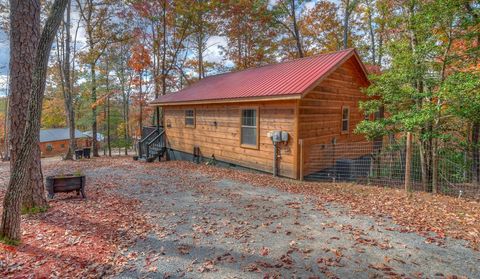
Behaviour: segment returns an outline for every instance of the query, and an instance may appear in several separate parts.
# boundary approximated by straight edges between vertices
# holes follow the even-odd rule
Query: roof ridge
[[[313,56],[308,56],[297,58],[292,59],[270,64],[262,65],[246,68],[247,69],[237,70],[231,71],[208,76],[202,79],[203,80],[210,78],[217,77],[222,75],[231,74],[250,71],[271,66],[275,66],[283,64],[287,64],[293,62],[297,62],[297,61],[310,59],[317,58],[321,56],[331,55],[340,53],[344,52],[348,52],[355,51],[355,48],[348,48],[343,50],[333,51],[312,55]],[[201,81],[200,79],[196,82]]]

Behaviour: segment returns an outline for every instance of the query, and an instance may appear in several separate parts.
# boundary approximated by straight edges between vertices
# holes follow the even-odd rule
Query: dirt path
[[[369,217],[350,214],[347,208],[337,203],[325,203],[319,208],[316,198],[283,192],[270,188],[255,187],[232,179],[216,179],[201,172],[182,173],[159,164],[147,165],[138,163],[132,167],[137,175],[134,179],[130,172],[117,168],[101,168],[88,171],[92,177],[112,176],[121,182],[115,193],[141,200],[141,211],[155,228],[146,238],[138,241],[135,246],[122,252],[129,259],[128,268],[117,277],[122,278],[142,277],[155,278],[169,277],[204,278],[267,278],[276,276],[310,278],[323,277],[354,278],[396,277],[443,278],[452,275],[480,278],[480,253],[469,249],[464,241],[448,239],[439,242],[436,238],[410,233],[404,233],[388,219],[378,220]]]

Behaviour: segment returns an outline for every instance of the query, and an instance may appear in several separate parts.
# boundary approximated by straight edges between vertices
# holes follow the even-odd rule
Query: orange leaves
[[[95,103],[91,104],[91,107],[92,109],[104,104],[106,102],[107,98],[119,92],[118,90],[114,90],[109,92],[97,100]]]
[[[129,67],[131,67],[134,71],[139,72],[141,72],[146,69],[151,65],[151,59],[150,55],[147,50],[143,45],[138,44],[132,48],[132,55],[129,61],[128,62]]]
[[[262,249],[260,251],[260,255],[263,256],[267,256],[269,254],[270,250],[270,249],[266,247],[262,247]]]

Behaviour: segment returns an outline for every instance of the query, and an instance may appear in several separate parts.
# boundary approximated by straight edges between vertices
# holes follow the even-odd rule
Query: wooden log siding
[[[364,119],[364,115],[359,108],[359,101],[369,99],[360,89],[368,85],[365,80],[361,75],[358,66],[354,59],[350,59],[326,78],[316,87],[304,96],[299,105],[299,138],[303,140],[303,174],[306,175],[313,173],[327,167],[327,161],[319,157],[324,153],[317,150],[321,144],[331,144],[335,137],[337,143],[365,141],[364,136],[355,134],[354,131],[357,124]],[[350,110],[349,129],[348,133],[342,133],[342,107],[348,106]]]
[[[297,156],[296,141],[298,136],[294,134],[296,121],[295,117],[296,101],[272,101],[268,102],[262,102],[235,104],[216,104],[206,105],[172,106],[164,107],[165,113],[166,133],[169,146],[173,149],[192,154],[194,146],[199,146],[202,157],[210,158],[213,154],[218,160],[268,172],[272,172],[273,164],[273,146],[271,139],[267,137],[267,132],[273,130],[280,130],[289,132],[289,141],[287,145],[282,144],[280,148],[279,169],[279,175],[293,178],[297,178],[295,161]],[[239,110],[252,107],[259,109],[259,149],[241,147],[240,140],[241,115]],[[184,109],[195,109],[196,121],[196,128],[186,128],[184,121]]]

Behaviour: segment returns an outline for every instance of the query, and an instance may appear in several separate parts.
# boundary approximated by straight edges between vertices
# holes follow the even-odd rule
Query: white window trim
[[[190,128],[195,128],[196,124],[196,110],[194,109],[185,109],[184,112],[184,121],[185,127]],[[187,124],[187,118],[189,119],[193,119],[193,125],[191,125]],[[187,111],[193,111],[193,116],[187,116]]]
[[[241,108],[240,109],[240,136],[239,140],[241,148],[255,149],[259,149],[259,139],[260,141],[259,132],[259,121],[260,117],[259,112],[259,108],[257,107],[243,107]],[[245,127],[251,128],[255,127],[256,129],[256,143],[255,145],[247,144],[242,143],[243,129]],[[256,112],[256,126],[249,126],[243,125],[243,111],[245,111],[246,110],[255,110]]]

